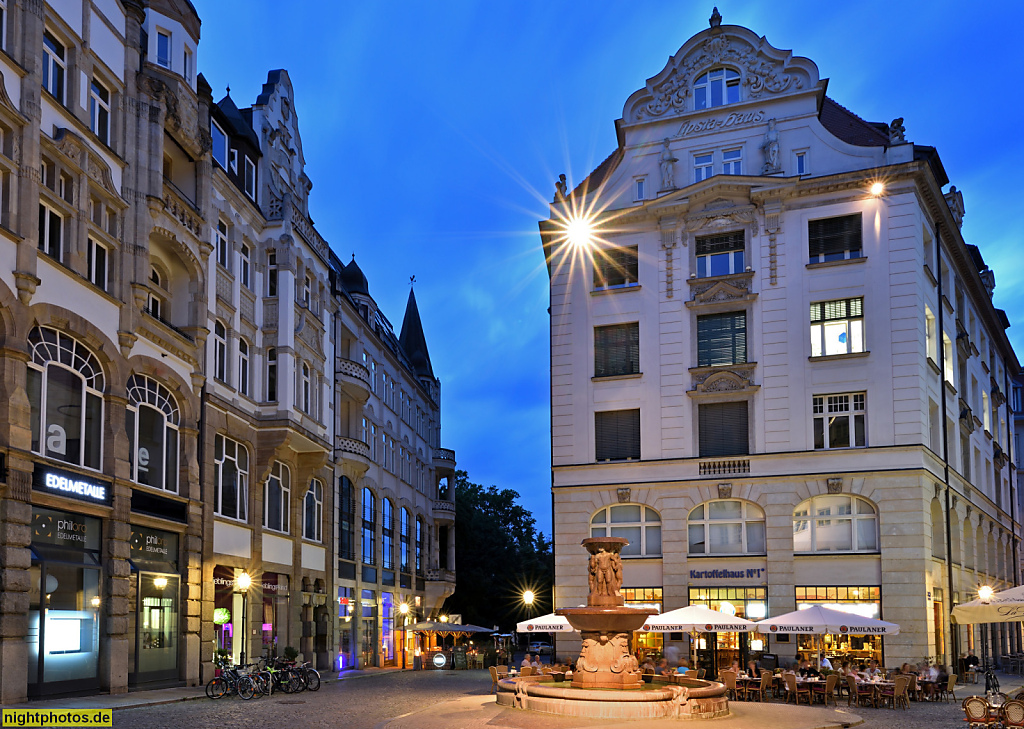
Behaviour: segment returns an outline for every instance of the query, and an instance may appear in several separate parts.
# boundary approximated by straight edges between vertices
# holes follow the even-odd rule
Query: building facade
[[[313,223],[292,84],[286,71],[271,71],[256,102],[240,109],[229,95],[217,102],[198,68],[200,18],[187,0],[96,0],[85,4],[0,2],[0,310],[4,398],[0,402],[0,561],[0,703],[69,693],[124,692],[130,687],[201,683],[211,678],[217,661],[281,654],[290,646],[323,669],[395,663],[404,646],[394,638],[401,604],[413,606],[408,615],[430,615],[454,586],[454,505],[446,480],[454,468],[454,452],[440,448],[440,384],[433,373],[414,296],[398,338],[370,298],[364,276],[360,292],[345,287],[356,264],[341,265]],[[364,422],[373,424],[382,442],[370,443]],[[362,542],[354,537],[354,514],[362,515]]]
[[[898,637],[827,636],[826,647],[833,655],[880,658],[887,666],[928,657],[948,663],[951,655],[980,645],[982,627],[950,626],[949,611],[987,582],[997,589],[1016,583],[1021,532],[1010,453],[1014,430],[1004,394],[1019,365],[1005,333],[1008,318],[991,303],[994,275],[960,233],[964,198],[948,181],[935,148],[908,142],[901,118],[890,124],[868,123],[827,97],[814,62],[775,48],[746,28],[722,24],[716,10],[709,27],[691,38],[624,106],[616,150],[573,191],[560,184],[541,234],[550,274],[553,481],[556,608],[583,603],[587,582],[579,540],[592,535],[624,536],[625,601],[663,611],[697,603],[755,620],[815,604],[832,605],[901,624]],[[704,666],[766,652],[793,658],[804,640],[722,633],[692,646]],[[1003,625],[989,631],[997,656],[1021,645],[1019,632]],[[691,646],[681,633],[640,635],[646,647]]]

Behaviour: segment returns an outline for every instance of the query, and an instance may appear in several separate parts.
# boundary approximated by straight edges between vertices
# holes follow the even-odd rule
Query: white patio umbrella
[[[829,608],[819,605],[814,605],[807,608],[795,611],[773,618],[762,620],[757,623],[757,631],[767,634],[787,633],[810,634],[895,635],[901,630],[898,624],[865,617],[852,613]]]
[[[536,632],[543,633],[557,633],[564,632],[569,633],[574,632],[574,629],[569,623],[566,617],[551,613],[517,623],[517,632],[522,633],[532,633]]]
[[[648,632],[749,632],[756,629],[756,624],[751,621],[704,607],[700,605],[692,605],[657,615],[650,616],[642,629]]]
[[[1017,586],[991,595],[987,600],[981,598],[953,607],[952,615],[956,623],[961,624],[991,623],[1000,622],[1012,622],[1024,620],[1024,586]]]

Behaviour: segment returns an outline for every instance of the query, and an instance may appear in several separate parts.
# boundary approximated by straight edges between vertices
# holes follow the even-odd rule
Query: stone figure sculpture
[[[762,170],[762,174],[769,174],[781,171],[780,162],[780,154],[779,135],[776,126],[776,119],[768,119],[768,128],[761,146],[764,153],[765,162]]]
[[[889,126],[889,137],[890,143],[905,143],[905,131],[904,120],[902,117],[893,120]]]
[[[674,165],[677,160],[674,156],[670,148],[670,140],[666,137],[663,142],[663,150],[660,157],[660,167],[662,179],[662,190],[668,190],[675,189],[674,178]]]
[[[622,569],[621,556],[617,553],[611,552],[601,548],[590,556],[588,568],[588,586],[591,595],[614,598],[619,596],[622,578]]]
[[[555,182],[556,188],[556,194],[555,192],[554,202],[564,201],[567,196],[568,192],[566,179],[566,175],[564,173],[559,175],[559,179]]]

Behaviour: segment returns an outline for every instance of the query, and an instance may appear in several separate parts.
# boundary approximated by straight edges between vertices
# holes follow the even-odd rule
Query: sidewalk
[[[177,687],[158,689],[133,691],[115,695],[107,694],[71,697],[35,701],[18,704],[4,705],[5,709],[26,708],[42,710],[59,709],[120,709],[163,704],[207,698],[204,685],[196,687]],[[327,675],[321,674],[322,683],[327,683],[396,673],[411,669],[379,668],[369,668],[358,670],[347,670],[338,675],[331,673]]]

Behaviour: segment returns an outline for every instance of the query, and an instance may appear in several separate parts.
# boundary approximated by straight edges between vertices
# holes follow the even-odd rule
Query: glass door
[[[179,621],[178,602],[180,577],[173,574],[140,573],[137,604],[136,627],[135,673],[134,682],[177,680],[178,676],[178,625]]]

